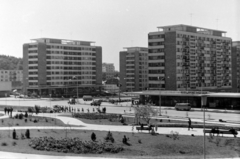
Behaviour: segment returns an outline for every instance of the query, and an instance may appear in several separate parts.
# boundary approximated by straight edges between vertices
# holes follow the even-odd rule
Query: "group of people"
[[[82,112],[83,114],[85,111],[85,109],[84,108],[80,109],[82,108],[74,108],[70,106],[59,106],[59,105],[54,108],[58,109],[58,112],[67,112],[78,113]],[[106,107],[104,107],[103,106],[102,111],[100,109],[101,108],[98,108],[96,109],[101,111],[101,112],[105,113],[106,111]],[[90,109],[88,108],[87,107],[86,112],[90,113]],[[94,107],[92,110],[93,113],[96,111]]]
[[[4,110],[5,116],[6,114],[11,116],[9,117],[12,117],[13,108],[11,107],[5,107]]]

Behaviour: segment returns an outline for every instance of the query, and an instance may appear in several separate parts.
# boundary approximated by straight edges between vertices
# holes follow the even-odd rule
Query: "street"
[[[15,98],[11,97],[9,98],[0,98],[0,105],[13,106],[11,105],[18,106],[28,106],[32,107],[35,105],[37,105],[51,107],[55,105],[59,105],[68,106],[67,102],[69,100],[51,101],[47,99],[31,99]],[[189,117],[192,119],[203,119],[203,111],[176,111],[175,109],[169,110],[169,107],[166,107],[162,106],[161,109],[161,114],[164,116],[168,116],[174,118],[185,118]],[[205,115],[205,119],[208,121],[219,121],[219,119],[221,119],[228,122],[235,123],[239,123],[240,125],[240,114],[230,113],[224,113],[206,112]],[[120,113],[122,114],[127,113],[134,114],[134,108],[131,108],[131,104],[130,102],[117,104],[114,104],[103,102],[101,106],[102,107],[106,107],[108,113]],[[81,99],[79,99],[80,104],[72,105],[70,105],[71,107],[76,108],[80,108],[89,109],[91,113],[93,108],[98,108],[95,106],[90,106],[91,101],[84,101]]]

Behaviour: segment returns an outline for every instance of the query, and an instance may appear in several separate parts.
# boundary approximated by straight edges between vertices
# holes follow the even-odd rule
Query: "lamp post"
[[[159,106],[160,110],[159,108],[160,112],[159,116],[161,116],[161,81],[162,81],[166,78],[162,77],[158,77],[159,83],[160,84],[159,89]]]
[[[120,88],[122,85],[123,84],[118,84],[119,90],[119,104],[120,102]]]
[[[79,103],[78,100],[78,79],[77,82],[77,103]],[[73,79],[77,79],[77,77],[75,76],[73,76]]]
[[[204,136],[203,141],[203,154],[204,156],[203,155],[204,159],[206,158],[206,150],[205,135],[205,108],[207,101],[207,95],[201,95],[201,104],[203,108],[203,132]]]

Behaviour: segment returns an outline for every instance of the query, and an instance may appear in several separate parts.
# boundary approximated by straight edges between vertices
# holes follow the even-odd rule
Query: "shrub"
[[[92,141],[96,141],[96,134],[93,132],[91,136]]]
[[[14,140],[12,143],[13,146],[17,145],[17,144]]]
[[[222,139],[219,137],[217,137],[216,140],[216,145],[219,146]]]
[[[5,146],[9,145],[5,142],[4,142],[0,145]]]
[[[106,142],[111,141],[113,144],[115,140],[114,139],[111,132],[110,131],[106,134],[108,135],[104,138],[106,140],[104,141],[108,141]]]
[[[172,137],[174,140],[179,139],[179,133],[177,131],[173,132],[175,131],[171,131]]]

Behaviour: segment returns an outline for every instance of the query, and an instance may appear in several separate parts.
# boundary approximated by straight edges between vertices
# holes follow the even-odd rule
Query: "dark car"
[[[94,106],[101,106],[101,102],[103,101],[100,100],[95,100],[89,105]]]
[[[76,102],[75,98],[70,98],[68,102],[68,104],[73,104],[73,106]]]

